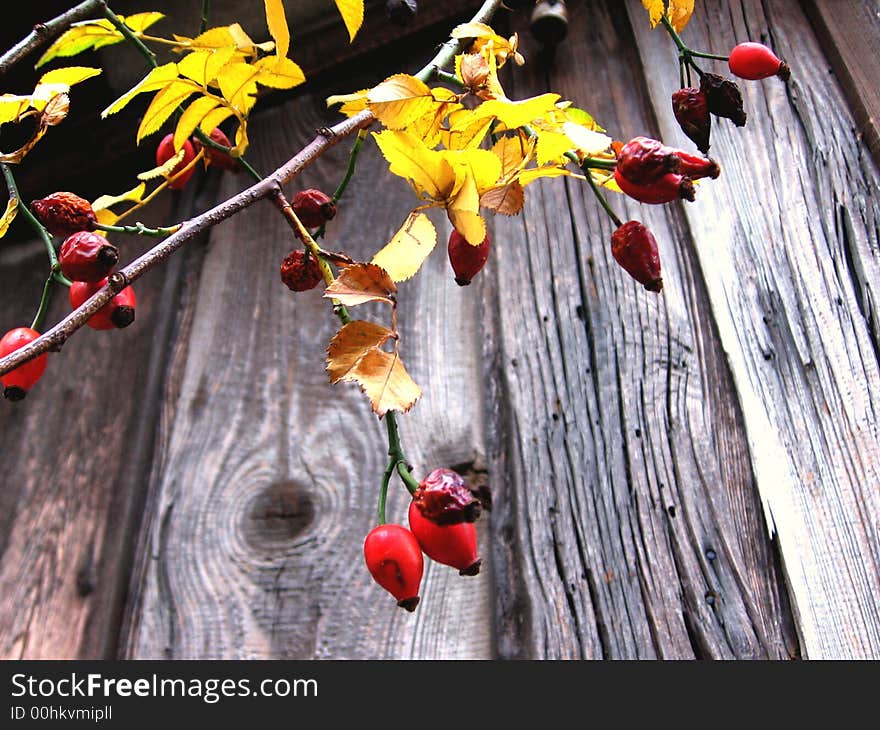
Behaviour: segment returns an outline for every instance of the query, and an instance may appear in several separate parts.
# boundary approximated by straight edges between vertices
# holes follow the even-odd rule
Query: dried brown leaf
[[[364,303],[374,301],[384,302],[390,304],[394,304],[394,296],[397,290],[396,285],[385,270],[376,265],[368,263],[356,263],[343,269],[337,278],[325,291],[324,297],[335,299],[347,306],[353,306]]]

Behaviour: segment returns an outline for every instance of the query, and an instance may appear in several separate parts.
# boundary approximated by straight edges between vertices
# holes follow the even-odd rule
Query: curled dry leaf
[[[397,290],[396,286],[385,270],[378,266],[370,263],[356,263],[343,269],[333,283],[325,289],[324,297],[335,299],[347,306],[353,306],[367,302],[376,301],[392,304]]]
[[[331,341],[327,351],[327,370],[331,383],[337,383],[348,375],[358,362],[369,350],[381,347],[393,334],[390,330],[378,324],[362,320],[355,320],[344,325],[336,334]]]
[[[522,186],[519,182],[515,181],[503,187],[492,189],[486,192],[481,196],[480,201],[481,206],[502,214],[511,216],[519,213],[522,209],[524,205],[524,190]]]

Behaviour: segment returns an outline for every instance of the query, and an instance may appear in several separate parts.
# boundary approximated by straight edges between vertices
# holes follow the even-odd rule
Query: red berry
[[[728,63],[731,72],[738,77],[749,80],[757,80],[764,79],[777,75],[786,80],[790,77],[790,70],[787,64],[780,60],[771,49],[762,44],[753,42],[745,42],[739,44],[731,51]]]
[[[411,501],[408,516],[411,530],[425,554],[437,562],[458,569],[461,575],[478,575],[481,562],[478,556],[476,530],[473,523],[467,522],[446,526],[439,526],[422,515],[415,503]]]
[[[668,173],[677,172],[681,162],[673,150],[657,140],[641,136],[628,141],[618,152],[617,169],[627,180],[638,185],[649,185],[655,182]]]
[[[398,524],[385,524],[375,527],[367,536],[364,543],[364,554],[367,567],[374,580],[397,599],[398,605],[410,612],[414,611],[419,602],[418,592],[423,573],[424,562],[419,544],[412,532]]]
[[[491,238],[487,231],[486,237],[480,244],[475,246],[469,243],[458,231],[453,229],[448,242],[448,256],[455,275],[455,282],[460,286],[470,285],[472,279],[481,271],[488,259],[490,252]]]
[[[697,146],[702,152],[707,153],[710,145],[711,119],[705,94],[697,88],[691,87],[680,89],[672,94],[672,102],[674,115],[682,130]]]
[[[456,472],[450,469],[435,469],[420,482],[420,486],[413,495],[413,502],[423,516],[438,525],[450,525],[465,522],[474,522],[480,515],[482,506],[479,500],[467,486],[463,478]]]
[[[47,366],[48,354],[43,354],[21,365],[0,377],[0,382],[4,387],[4,396],[13,401],[22,400],[43,374]],[[0,340],[0,358],[4,357],[35,340],[40,336],[36,330],[26,327],[20,327],[8,331]]]
[[[674,173],[668,173],[652,184],[643,186],[634,184],[625,178],[616,168],[614,174],[615,180],[622,191],[629,196],[643,203],[652,204],[659,204],[671,202],[680,199],[691,201],[695,200],[695,191],[692,181],[688,177]]]
[[[70,192],[56,192],[44,198],[31,202],[31,209],[35,216],[53,236],[67,236],[78,231],[89,231],[94,230],[97,219],[90,203],[86,200]]]
[[[649,291],[658,292],[662,289],[662,283],[659,253],[656,241],[652,233],[639,221],[630,221],[620,226],[612,235],[612,254],[617,263]]]
[[[216,149],[209,146],[205,146],[205,156],[208,164],[226,170],[233,171],[238,169],[238,162],[227,153]],[[231,147],[232,145],[230,141],[223,131],[218,128],[214,128],[209,135],[210,139],[216,143],[225,147]]]
[[[85,231],[80,231],[69,236],[62,244],[59,254],[59,260],[62,272],[66,277],[74,281],[95,282],[105,278],[112,270],[118,260],[118,250],[101,235],[96,233]]]
[[[297,216],[306,228],[318,228],[335,217],[337,210],[334,201],[327,195],[321,191],[313,189],[296,192],[292,202],[293,209]]]
[[[173,134],[169,133],[162,139],[157,148],[156,155],[156,162],[159,167],[177,154],[173,144]],[[184,154],[182,159],[172,170],[166,177],[173,178],[176,174],[182,170],[195,158],[196,154],[195,150],[191,142],[187,139],[183,145]],[[168,184],[169,189],[176,190],[182,189],[195,172],[195,165]]]
[[[115,295],[111,300],[87,321],[88,326],[97,330],[105,330],[128,327],[135,319],[136,299],[134,291],[130,285]],[[109,281],[105,278],[97,282],[74,282],[69,289],[69,298],[72,309],[76,309],[105,285]]]
[[[685,152],[681,150],[675,150],[675,151],[681,163],[679,173],[693,179],[707,178],[717,179],[720,175],[720,165],[714,160],[710,158]]]
[[[310,253],[306,257],[306,252],[300,248],[290,252],[283,260],[280,268],[281,280],[292,291],[304,291],[312,289],[323,280],[323,275],[314,256]]]

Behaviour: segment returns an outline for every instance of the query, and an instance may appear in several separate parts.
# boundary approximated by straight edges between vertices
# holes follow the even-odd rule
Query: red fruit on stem
[[[473,523],[467,522],[441,527],[423,516],[413,500],[410,504],[408,515],[410,528],[422,550],[430,558],[439,563],[456,568],[461,575],[478,575],[481,561],[478,555],[476,530]]]
[[[649,291],[659,292],[662,288],[661,268],[658,247],[655,238],[648,228],[638,221],[630,221],[620,226],[612,235],[612,254],[617,263]]]
[[[159,167],[177,154],[173,144],[173,134],[169,133],[162,139],[157,148],[156,155],[156,162]],[[195,158],[196,154],[195,150],[191,142],[188,138],[183,145],[184,154],[182,159],[171,171],[166,177],[173,178],[176,174],[182,170]],[[195,172],[195,165],[168,184],[169,189],[176,190],[182,189]]]
[[[790,76],[790,68],[768,47],[762,44],[754,42],[743,42],[733,48],[730,54],[728,62],[730,72],[741,78],[749,80],[760,80],[776,75],[786,81]]]
[[[321,191],[314,189],[308,189],[296,193],[292,201],[292,207],[297,216],[306,228],[318,228],[335,217],[337,210],[333,199]]]
[[[323,280],[323,275],[314,256],[309,253],[308,257],[303,249],[292,250],[283,260],[280,269],[281,280],[292,291],[304,291],[312,289]]]
[[[617,161],[617,168],[624,177],[631,182],[638,185],[649,185],[655,182],[668,173],[678,171],[680,163],[675,151],[657,140],[645,137],[639,136],[626,143],[620,150]]]
[[[130,285],[115,295],[111,300],[87,321],[88,326],[97,330],[107,330],[127,327],[135,320],[136,299],[134,291]],[[96,282],[74,282],[69,289],[69,298],[72,309],[76,309],[106,284],[108,280],[106,278]]]
[[[472,280],[484,266],[490,254],[491,238],[487,231],[486,237],[480,244],[475,246],[469,243],[458,231],[453,229],[448,242],[448,256],[455,275],[455,282],[460,286],[465,286],[470,284]]]
[[[691,178],[675,173],[668,173],[651,185],[643,186],[637,185],[627,180],[616,168],[614,174],[615,180],[622,191],[629,196],[643,203],[652,204],[659,204],[671,202],[680,199],[691,201],[695,200],[695,191]]]
[[[693,179],[707,178],[717,179],[720,175],[720,165],[714,160],[710,158],[698,155],[691,154],[680,150],[675,150],[681,162],[679,173]]]
[[[374,580],[397,599],[398,605],[410,612],[414,611],[419,602],[418,592],[423,573],[424,562],[419,544],[412,532],[398,524],[385,524],[375,527],[367,536],[364,543],[364,553],[366,565]]]
[[[105,278],[112,270],[118,260],[118,249],[100,234],[86,231],[80,231],[67,237],[61,247],[59,254],[59,261],[62,273],[68,278],[74,281],[89,282],[95,282]]]
[[[0,377],[0,381],[4,388],[4,397],[13,401],[22,400],[43,374],[47,366],[48,354],[42,354],[30,361],[20,365],[11,371]],[[4,357],[26,345],[38,338],[40,333],[30,327],[20,327],[8,331],[0,340],[0,358]]]
[[[706,96],[700,89],[689,87],[674,92],[672,96],[672,103],[674,115],[682,130],[697,146],[704,153],[708,152],[710,145],[711,119]]]
[[[224,170],[232,171],[237,170],[239,166],[237,160],[226,153],[206,145],[204,149],[207,164],[212,165]],[[225,147],[232,147],[231,142],[222,130],[215,127],[209,135],[210,139],[216,143]]]
[[[94,230],[97,219],[90,203],[86,200],[70,192],[56,192],[46,197],[32,202],[31,209],[35,216],[53,236],[68,236],[78,231],[89,231]]]
[[[474,522],[480,515],[482,506],[479,500],[467,486],[464,480],[456,471],[442,468],[434,470],[420,482],[420,486],[413,495],[413,502],[424,517],[438,525],[451,525],[463,522]]]

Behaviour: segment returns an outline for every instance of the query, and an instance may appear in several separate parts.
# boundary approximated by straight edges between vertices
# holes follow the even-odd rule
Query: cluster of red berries
[[[476,531],[474,523],[481,513],[481,502],[467,487],[463,478],[451,469],[436,469],[425,478],[413,495],[408,512],[409,530],[400,524],[382,524],[374,528],[365,539],[364,554],[367,567],[375,581],[396,598],[400,607],[412,612],[419,603],[419,590],[424,568],[423,553],[436,562],[458,569],[460,575],[473,576],[479,573],[481,561],[478,555]]]
[[[197,139],[193,138],[185,140],[183,147],[183,157],[168,174],[169,179],[168,188],[174,190],[179,190],[183,188],[195,172],[195,166],[185,169],[194,159],[202,147],[201,143]],[[209,146],[205,146],[205,159],[207,165],[212,165],[224,170],[236,170],[239,164],[227,153]],[[170,132],[160,142],[156,150],[156,163],[160,167],[177,154],[174,148],[173,139],[174,135]],[[223,131],[218,128],[214,128],[209,135],[210,139],[217,144],[226,147],[232,147],[230,141]]]
[[[280,266],[281,281],[292,291],[300,292],[313,289],[324,279],[316,259],[309,251],[299,248],[287,253]],[[321,191],[314,188],[296,192],[291,203],[294,212],[304,226],[309,229],[319,228],[334,218],[337,212],[335,200]]]
[[[712,159],[665,146],[661,141],[636,136],[618,150],[614,178],[622,192],[643,203],[659,204],[681,199],[691,201],[695,199],[694,180],[701,178],[718,178],[720,166]],[[741,93],[735,83],[716,74],[701,73],[701,87],[682,88],[672,95],[673,111],[676,119],[684,132],[705,155],[708,151],[712,115],[729,119],[739,126],[743,126],[746,120]],[[662,286],[659,251],[656,240],[649,230],[639,221],[629,221],[619,226],[612,235],[612,254],[615,260],[637,281],[650,291],[660,292]],[[789,67],[764,45],[756,43],[742,43],[735,47],[729,57],[729,68],[737,77],[753,80],[777,76],[786,80],[790,75]]]

